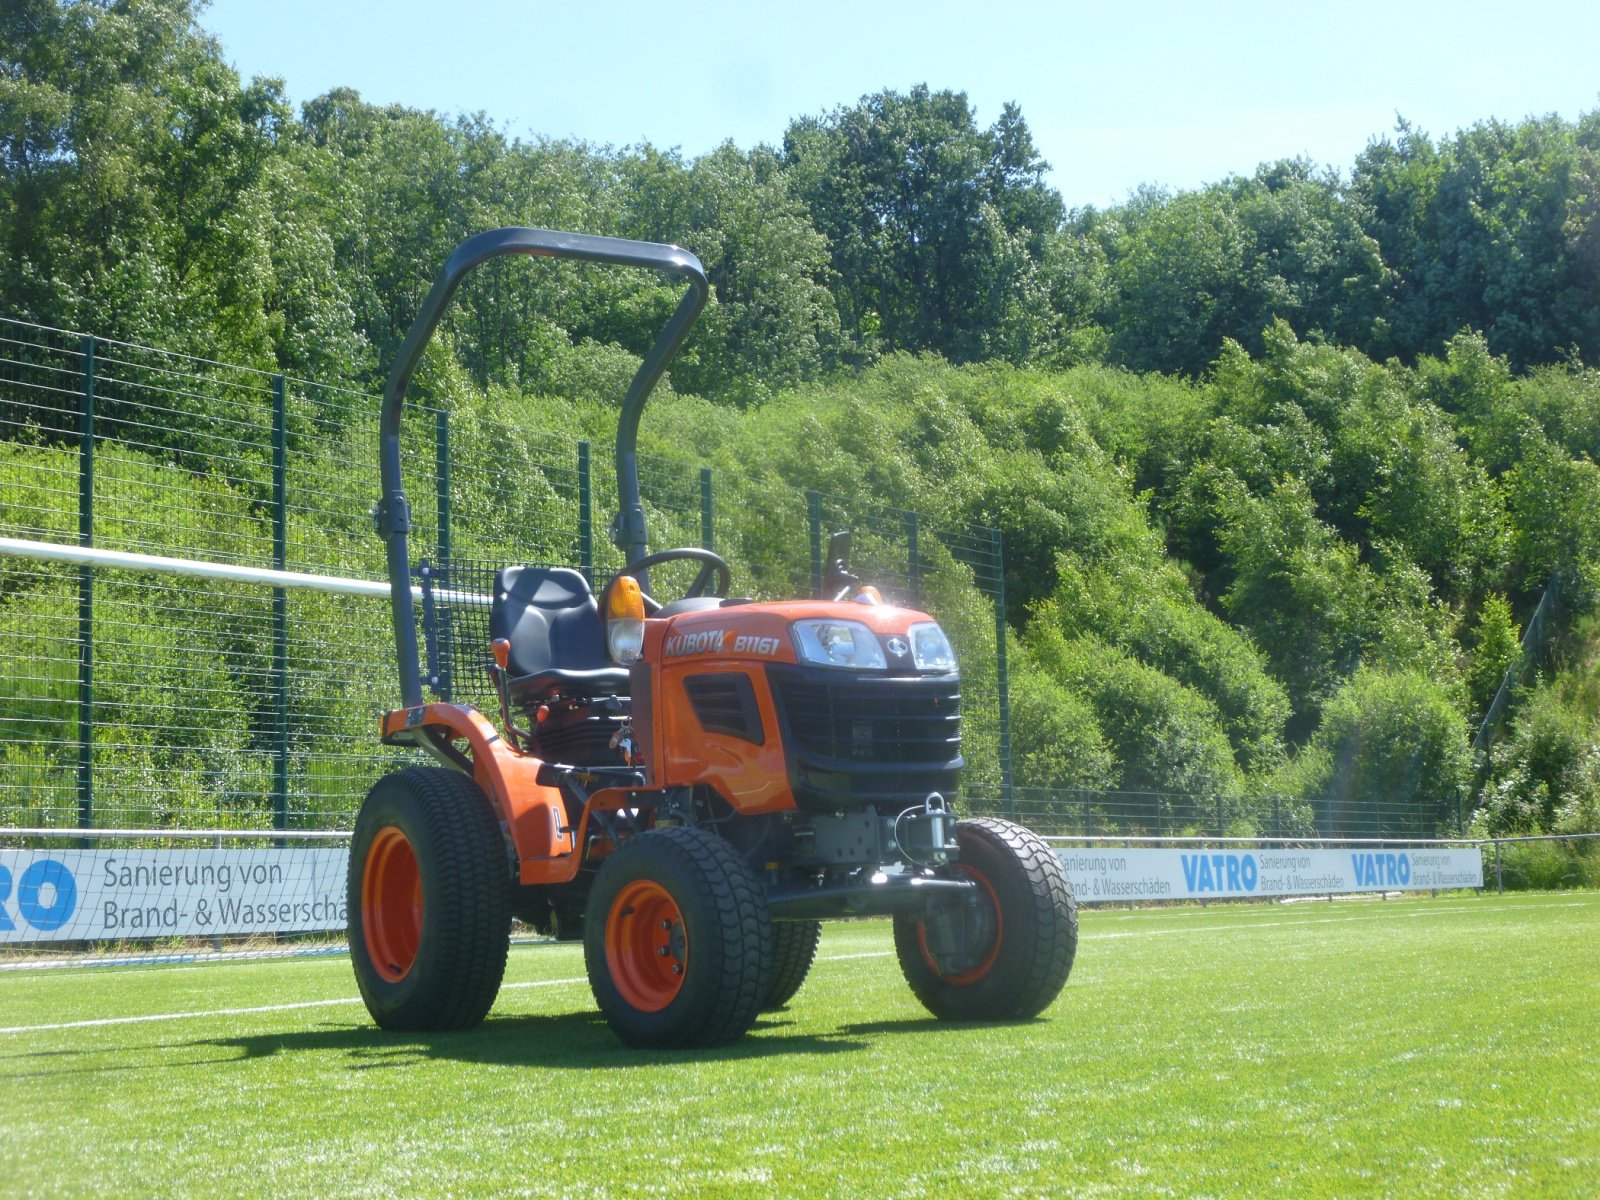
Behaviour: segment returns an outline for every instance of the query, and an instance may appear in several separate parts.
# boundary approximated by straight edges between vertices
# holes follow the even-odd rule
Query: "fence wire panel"
[[[79,743],[79,644],[78,574],[75,568],[0,558],[0,825],[73,826],[78,820],[76,763]]]
[[[0,822],[43,826],[335,828],[348,825],[367,785],[404,754],[377,745],[377,720],[398,699],[392,632],[385,600],[0,558]],[[0,536],[368,580],[384,579],[384,552],[370,515],[379,492],[377,396],[0,318]],[[1317,811],[1285,799],[1019,788],[1011,776],[1003,550],[995,529],[930,527],[916,512],[855,503],[821,492],[768,486],[676,461],[640,456],[640,482],[652,547],[711,547],[730,561],[734,593],[764,600],[812,596],[822,588],[830,534],[852,533],[851,572],[893,601],[930,611],[948,631],[962,665],[966,812],[1014,816],[1045,832],[1086,836],[1421,836],[1461,827],[1463,813],[1348,804]],[[402,425],[402,460],[412,509],[411,556],[451,587],[452,563],[481,583],[503,565],[573,565],[602,587],[624,563],[609,534],[617,504],[613,446],[520,427],[470,400],[446,409],[410,404]],[[484,634],[483,613],[465,608],[422,673],[452,675],[466,699],[495,708],[480,667],[487,647],[455,644]],[[681,563],[652,572],[651,591],[664,602],[682,595],[696,567]]]
[[[1282,796],[1204,796],[1184,793],[1019,787],[1012,792],[1015,819],[1044,834],[1072,837],[1121,836],[1139,837],[1352,838],[1410,839],[1427,838],[1462,829],[1460,810],[1434,811],[1396,804],[1347,802],[1317,810],[1305,802]],[[985,811],[999,816],[1002,806],[997,798],[989,800]]]
[[[0,823],[58,828],[335,828],[348,825],[366,787],[405,753],[379,747],[376,722],[397,696],[392,630],[385,600],[0,557]],[[384,578],[384,554],[370,517],[378,491],[377,396],[0,319],[0,536],[369,580]],[[836,497],[785,488],[752,495],[692,464],[640,456],[640,482],[652,547],[712,547],[731,561],[735,593],[769,600],[816,594],[829,533],[853,532],[852,571],[892,600],[938,613],[962,658],[968,794],[1003,797],[1006,784],[995,617],[1002,586],[998,540],[992,529],[932,530],[906,510],[852,506]],[[411,558],[445,571],[519,564],[574,565],[602,586],[624,563],[609,534],[616,503],[614,447],[518,427],[469,404],[448,411],[411,404],[402,425],[403,466],[412,509]],[[663,601],[682,594],[696,568],[677,564],[652,573],[652,590]],[[472,647],[444,646],[475,699],[487,703]]]

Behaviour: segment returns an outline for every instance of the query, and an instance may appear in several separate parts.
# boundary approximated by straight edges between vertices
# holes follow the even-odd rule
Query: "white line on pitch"
[[[359,997],[340,998],[260,1006],[188,1012],[102,1018],[77,1021],[0,1028],[0,1035],[32,1033],[169,1021],[265,1014],[360,1003]],[[589,981],[583,977],[547,980],[521,981],[503,984],[501,991],[545,987],[585,984]],[[819,961],[837,961],[890,956],[891,951],[822,957]]]
[[[1368,921],[1378,919],[1376,911],[1357,914],[1312,918],[1276,920],[1263,919],[1236,923],[1097,933],[1085,936],[1086,940],[1106,940],[1165,935],[1210,933],[1215,931],[1244,929],[1262,931],[1285,927]],[[1493,909],[1483,910],[1468,906],[1435,909],[1430,912],[1419,911],[1406,914],[1413,917],[1425,915],[1450,915],[1474,912],[1487,915],[1513,908],[1529,908],[1586,907],[1580,900],[1561,904],[1496,904]]]
[[[879,951],[875,952],[865,952],[826,956],[822,956],[817,959],[818,962],[831,962],[888,957],[893,955],[894,951]]]
[[[359,997],[288,1003],[277,1005],[177,1013],[117,1017],[25,1026],[0,1027],[0,1035],[18,1034],[199,1018],[258,1014],[341,1005],[359,1002]]]
[[[264,1006],[92,1019],[70,1022],[8,1027],[0,1027],[0,1035],[53,1031],[155,1022],[273,1013],[361,1003],[357,996]],[[587,979],[581,978],[514,982],[502,985],[503,990],[587,983]]]
[[[273,1013],[360,1003],[359,997],[340,998],[241,1008],[91,1019],[79,1021],[0,1028],[0,1035],[8,1035],[168,1021]],[[1106,940],[1177,934],[1206,933],[1218,930],[1274,928],[1281,926],[1350,922],[1369,918],[1360,915],[1314,919],[1209,925],[1198,928],[1181,928],[1099,933],[1090,936],[1087,940]],[[501,990],[584,984],[589,981],[583,977],[561,979],[525,981],[503,984]],[[820,963],[891,957],[893,951],[876,951],[818,957]],[[1496,904],[1493,912],[1508,908],[1582,907],[1582,900],[1558,904]],[[1436,911],[1471,912],[1473,905]]]

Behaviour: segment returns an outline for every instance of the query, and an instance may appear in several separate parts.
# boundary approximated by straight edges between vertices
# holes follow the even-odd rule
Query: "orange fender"
[[[429,703],[416,708],[391,711],[382,720],[382,740],[387,744],[418,744],[421,729],[444,730],[451,741],[466,741],[474,779],[495,804],[509,832],[519,863],[519,882],[525,885],[563,883],[575,878],[579,864],[574,833],[567,825],[564,799],[559,790],[537,783],[541,760],[515,751],[481,713],[472,707],[445,703]]]

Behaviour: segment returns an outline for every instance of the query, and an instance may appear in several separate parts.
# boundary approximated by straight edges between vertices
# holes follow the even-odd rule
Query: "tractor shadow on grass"
[[[424,1034],[389,1033],[370,1025],[325,1024],[308,1030],[203,1040],[189,1043],[189,1048],[230,1049],[242,1060],[269,1057],[282,1053],[342,1054],[350,1070],[365,1071],[438,1060],[499,1066],[519,1066],[590,1071],[633,1068],[644,1065],[742,1060],[788,1054],[829,1054],[865,1050],[871,1043],[850,1036],[852,1029],[828,1034],[772,1033],[790,1024],[780,1017],[758,1020],[752,1033],[770,1032],[768,1036],[748,1036],[728,1046],[667,1051],[633,1050],[621,1044],[597,1011],[562,1014],[491,1017],[476,1029],[463,1032]],[[892,1023],[884,1023],[884,1031],[898,1028]]]

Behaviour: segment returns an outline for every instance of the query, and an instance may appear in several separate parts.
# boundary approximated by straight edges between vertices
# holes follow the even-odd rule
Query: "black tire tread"
[[[492,1006],[503,980],[509,946],[511,883],[505,844],[495,812],[483,791],[467,776],[445,768],[412,766],[384,777],[373,788],[357,820],[347,887],[348,932],[358,985],[371,1015],[385,1029],[408,1031],[464,1030],[478,1025]],[[408,979],[395,986],[381,979],[365,965],[360,909],[362,863],[357,852],[376,830],[366,827],[383,821],[386,807],[408,808],[418,827],[411,835],[416,854],[431,857],[434,886],[425,888],[423,941]]]
[[[773,957],[773,935],[764,893],[748,866],[727,841],[705,830],[683,827],[654,829],[628,839],[605,861],[592,898],[585,947],[586,964],[595,998],[615,1031],[630,1046],[653,1048],[706,1047],[728,1044],[743,1035],[753,1024],[770,987]],[[690,982],[666,1012],[674,1015],[639,1014],[622,1000],[610,983],[605,954],[604,926],[609,913],[612,880],[637,877],[658,879],[674,873],[690,881],[687,894],[675,897],[683,910],[702,900],[711,910],[690,945],[691,965],[710,956],[714,974],[693,988],[700,1002],[690,995]],[[710,946],[704,935],[709,924]]]
[[[964,986],[948,984],[932,972],[920,954],[914,918],[898,918],[895,923],[896,947],[902,970],[919,1000],[939,1018],[959,1020],[1024,1020],[1038,1015],[1057,998],[1072,969],[1078,940],[1077,906],[1071,884],[1058,856],[1038,834],[1012,822],[991,818],[971,818],[957,823],[957,840],[964,845],[981,841],[1015,864],[1026,898],[1006,915],[1007,931],[1003,935],[1001,955],[986,978]],[[1001,881],[990,880],[999,891]]]
[[[821,923],[816,921],[776,922],[773,927],[774,941],[774,964],[770,989],[761,1011],[771,1011],[784,1008],[802,986],[815,959],[821,935]]]

